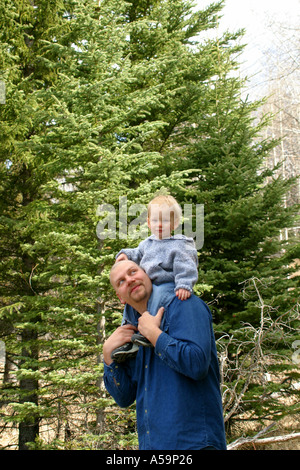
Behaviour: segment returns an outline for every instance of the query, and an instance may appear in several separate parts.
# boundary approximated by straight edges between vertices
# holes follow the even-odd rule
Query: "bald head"
[[[113,287],[114,287],[113,283],[114,273],[115,269],[117,271],[121,268],[123,263],[128,263],[128,262],[132,264],[138,268],[139,266],[134,262],[130,260],[120,260],[122,261],[117,261],[112,267],[110,271],[110,282]]]
[[[123,304],[127,303],[137,310],[138,312],[143,313],[146,309],[148,300],[150,297],[152,290],[152,283],[150,279],[143,269],[134,262],[129,260],[122,260],[113,265],[110,272],[110,281],[112,286],[115,290],[118,297]]]

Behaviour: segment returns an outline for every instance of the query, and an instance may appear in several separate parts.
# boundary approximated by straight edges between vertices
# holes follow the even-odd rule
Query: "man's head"
[[[152,282],[146,273],[135,262],[128,260],[124,260],[114,264],[110,273],[110,280],[111,284],[115,290],[118,297],[123,304],[127,303],[140,313],[143,313],[147,308],[147,303],[150,297],[152,290]]]

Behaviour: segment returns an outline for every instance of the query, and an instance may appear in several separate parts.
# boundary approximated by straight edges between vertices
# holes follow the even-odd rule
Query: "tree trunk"
[[[28,450],[27,442],[34,442],[39,433],[39,419],[37,414],[32,413],[25,417],[19,426],[19,450]],[[34,362],[36,362],[38,358],[38,350],[36,345],[37,335],[37,331],[30,329],[25,329],[22,335],[22,341],[24,345],[22,349],[22,355],[23,359],[20,365],[21,367],[29,357]],[[31,378],[20,379],[20,404],[28,402],[38,405],[38,380]],[[34,342],[34,346],[28,347],[28,341]],[[33,370],[37,370],[37,367],[33,365],[30,369]]]

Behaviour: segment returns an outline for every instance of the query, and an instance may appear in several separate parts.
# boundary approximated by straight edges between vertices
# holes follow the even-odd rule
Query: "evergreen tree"
[[[297,207],[284,208],[284,196],[292,184],[292,180],[284,180],[276,175],[276,170],[264,169],[264,158],[278,142],[259,140],[260,130],[268,123],[264,120],[258,124],[254,123],[253,113],[260,104],[240,100],[241,84],[240,80],[220,75],[206,95],[204,108],[209,111],[200,117],[197,110],[192,119],[196,123],[180,136],[190,141],[187,162],[177,161],[180,169],[187,166],[201,168],[197,180],[190,179],[188,191],[192,201],[204,204],[205,210],[205,241],[199,257],[199,278],[212,287],[211,293],[204,293],[204,298],[208,301],[218,299],[213,306],[216,323],[224,322],[223,327],[237,326],[240,321],[249,321],[255,326],[259,321],[259,309],[255,307],[254,297],[245,302],[242,293],[243,282],[253,278],[259,278],[265,287],[263,294],[265,299],[271,305],[279,305],[281,312],[291,308],[297,303],[297,295],[289,295],[288,288],[299,288],[299,279],[289,277],[295,271],[290,262],[297,252],[293,240],[281,240],[280,232],[283,228],[292,226]]]
[[[3,389],[3,399],[13,410],[11,420],[19,424],[19,448],[23,449],[39,435],[39,424],[44,418],[49,422],[56,417],[68,424],[70,403],[80,405],[79,395],[84,397],[84,406],[101,413],[102,401],[97,392],[97,380],[102,367],[96,363],[96,355],[101,338],[96,337],[97,323],[104,312],[111,314],[106,302],[111,299],[105,266],[113,262],[120,240],[98,240],[96,235],[97,207],[103,203],[117,206],[120,195],[128,195],[129,201],[146,202],[164,181],[157,174],[162,159],[158,151],[143,148],[143,142],[149,140],[166,123],[156,120],[147,121],[148,106],[157,100],[157,87],[145,85],[142,94],[132,85],[147,72],[144,63],[133,65],[128,49],[131,26],[126,2],[103,1],[98,8],[94,2],[28,2],[2,2],[1,30],[4,55],[1,79],[6,83],[6,104],[1,109],[2,140],[1,145],[1,287],[1,309],[2,337],[6,344],[7,363],[15,365],[17,382],[7,382]],[[144,118],[133,124],[138,113]],[[137,189],[144,183],[143,192]],[[10,20],[7,27],[7,10]]]
[[[115,64],[119,57],[119,32],[112,14],[116,2],[108,2],[100,17],[93,2],[41,2],[29,2],[4,2],[1,28],[6,61],[3,65],[7,92],[6,105],[1,108],[2,139],[1,146],[1,227],[3,232],[1,250],[1,318],[8,359],[17,367],[18,385],[8,383],[4,390],[4,398],[14,410],[12,419],[19,423],[19,448],[23,449],[38,436],[40,419],[52,420],[55,416],[68,423],[69,403],[80,406],[80,396],[90,403],[94,395],[94,410],[101,406],[95,380],[100,371],[96,362],[97,344],[97,323],[100,313],[97,309],[99,292],[102,283],[101,272],[107,256],[99,250],[96,234],[96,206],[106,196],[110,170],[114,178],[116,170],[112,165],[118,158],[118,152],[110,151],[109,147],[118,124],[111,117],[112,107],[118,115],[117,105],[114,101],[115,94],[120,94],[120,81],[115,81]],[[8,10],[11,18],[11,29],[6,28],[6,14]]]
[[[150,2],[132,2],[128,16],[131,22],[132,35],[128,48],[132,58],[131,67],[143,70],[140,65],[145,64],[144,74],[136,73],[137,80],[134,84],[141,96],[144,90],[155,86],[157,90],[156,99],[147,103],[146,110],[138,108],[127,126],[132,131],[142,124],[163,121],[165,125],[158,128],[154,139],[140,141],[142,146],[159,152],[161,160],[159,171],[160,179],[177,171],[186,172],[182,188],[167,181],[166,186],[175,194],[181,203],[204,204],[205,243],[199,254],[200,263],[198,292],[209,302],[217,300],[213,306],[215,321],[227,328],[246,320],[258,324],[259,312],[255,305],[255,296],[245,303],[242,293],[242,283],[252,278],[259,278],[265,286],[264,298],[286,310],[296,304],[300,278],[293,278],[293,260],[299,256],[299,245],[292,240],[287,241],[279,239],[282,228],[292,226],[297,207],[284,207],[284,196],[294,182],[276,176],[276,167],[272,170],[264,168],[264,158],[277,145],[279,141],[261,139],[260,132],[269,123],[266,116],[257,124],[253,115],[262,102],[250,102],[241,98],[241,93],[247,81],[236,77],[233,73],[238,67],[237,57],[242,48],[234,43],[243,31],[232,34],[226,33],[222,38],[197,42],[192,35],[197,33],[201,39],[201,32],[216,21],[216,16],[221,7],[221,2],[203,11],[191,14],[191,2]],[[130,133],[126,130],[126,139],[130,139]],[[296,289],[291,296],[289,288]]]

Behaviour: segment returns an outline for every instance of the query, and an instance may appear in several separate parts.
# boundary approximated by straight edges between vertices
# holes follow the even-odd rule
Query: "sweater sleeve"
[[[134,262],[139,265],[144,253],[143,245],[141,242],[138,247],[135,248],[131,248],[121,249],[116,256],[116,258],[122,253],[126,254],[129,260],[130,260]]]
[[[173,266],[175,286],[175,291],[181,288],[188,290],[192,292],[194,284],[198,281],[198,258],[197,251],[194,244],[193,240],[188,239],[186,240],[182,240],[181,249],[177,250],[176,254],[174,258],[174,262]]]

